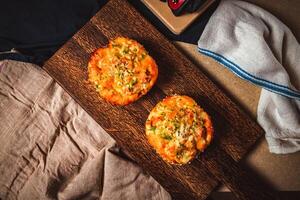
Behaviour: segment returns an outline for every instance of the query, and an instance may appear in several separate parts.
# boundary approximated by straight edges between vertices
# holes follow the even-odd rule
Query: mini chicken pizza
[[[126,105],[137,100],[148,92],[152,87],[156,81],[158,74],[158,68],[155,61],[148,53],[142,45],[131,39],[123,37],[118,37],[117,39],[111,40],[106,48],[99,48],[93,53],[88,64],[88,79],[96,88],[102,98],[115,105]]]
[[[183,96],[175,95],[164,99],[164,100],[158,103],[150,113],[146,122],[146,135],[150,144],[164,160],[172,164],[185,164],[191,161],[196,155],[198,151],[203,152],[206,147],[210,144],[213,136],[213,128],[211,120],[208,114],[191,98],[187,96]]]

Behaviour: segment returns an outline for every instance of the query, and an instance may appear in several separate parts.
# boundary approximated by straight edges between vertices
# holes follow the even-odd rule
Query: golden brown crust
[[[146,134],[149,142],[160,156],[166,161],[172,164],[185,164],[191,161],[196,155],[198,151],[203,151],[211,142],[213,135],[213,129],[211,120],[207,113],[191,98],[187,96],[179,96],[177,95],[166,98],[155,106],[153,110],[150,113],[146,123]]]
[[[107,47],[97,49],[92,55],[88,64],[88,79],[96,88],[102,98],[111,103],[117,105],[126,105],[137,100],[148,92],[156,82],[158,74],[158,69],[156,63],[141,44],[131,39],[123,37],[118,37],[115,39],[110,41]]]

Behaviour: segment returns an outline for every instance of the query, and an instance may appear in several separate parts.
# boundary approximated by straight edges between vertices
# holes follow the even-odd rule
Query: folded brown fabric
[[[123,199],[170,199],[170,195],[150,176],[144,172],[137,166],[124,157],[120,156],[119,149],[112,138],[55,82],[41,69],[32,64],[6,60],[1,63],[0,84],[0,199]]]

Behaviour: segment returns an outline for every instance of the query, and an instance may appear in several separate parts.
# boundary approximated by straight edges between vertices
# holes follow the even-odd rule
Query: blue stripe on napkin
[[[271,82],[267,80],[259,78],[247,72],[237,65],[221,55],[212,51],[198,47],[198,51],[203,54],[212,58],[224,66],[229,69],[238,76],[243,79],[247,80],[264,88],[275,93],[292,98],[299,100],[300,100],[300,94],[299,92],[287,87],[286,86]]]

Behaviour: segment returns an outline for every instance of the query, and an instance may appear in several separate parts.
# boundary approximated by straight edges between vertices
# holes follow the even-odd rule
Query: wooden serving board
[[[134,159],[141,167],[147,171],[176,199],[205,199],[209,194],[220,182],[224,183],[240,198],[247,199],[251,192],[257,196],[257,184],[237,163],[255,142],[263,134],[263,130],[232,101],[207,77],[170,42],[147,21],[127,2],[123,0],[111,0],[76,34],[46,62],[43,68],[111,135],[130,157]],[[189,165],[181,166],[173,166],[164,162],[149,145],[146,139],[144,131],[144,124],[151,109],[161,100],[165,97],[174,94],[183,94],[193,97],[212,117],[215,129],[215,137],[210,147]],[[136,102],[124,107],[113,106],[101,99],[93,87],[87,81],[87,64],[91,54],[95,49],[105,46],[109,40],[118,36],[125,36],[137,40],[146,47],[152,57],[156,60],[159,67],[159,76],[156,84],[149,93]]]

